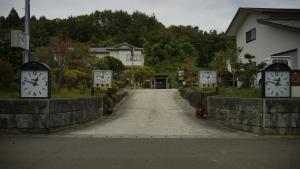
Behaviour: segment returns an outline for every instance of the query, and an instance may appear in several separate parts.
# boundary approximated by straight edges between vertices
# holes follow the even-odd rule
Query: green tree
[[[0,59],[0,75],[1,73],[0,80],[0,89],[2,90],[11,86],[11,84],[12,84],[15,77],[13,76],[14,74],[14,70],[11,64],[7,62]]]
[[[95,69],[104,70],[112,70],[116,79],[120,79],[119,78],[123,70],[125,70],[125,66],[123,64],[119,59],[109,56],[106,56],[100,59],[93,65]]]
[[[146,66],[142,67],[139,67],[134,69],[134,73],[135,81],[140,83],[140,84],[144,82],[146,80],[150,80],[154,77],[155,73],[154,69],[150,67]]]
[[[254,83],[256,74],[258,73],[259,69],[259,67],[255,65],[257,64],[252,60],[253,58],[254,60],[255,56],[247,53],[246,55],[245,53],[245,57],[248,61],[249,62],[242,65],[242,69],[239,73],[239,79],[244,82],[243,83],[242,87],[248,88],[246,87],[252,87]]]

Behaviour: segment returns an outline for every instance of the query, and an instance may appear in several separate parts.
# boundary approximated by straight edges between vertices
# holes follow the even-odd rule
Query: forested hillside
[[[32,40],[31,42],[33,51],[39,51],[42,47],[46,47],[50,46],[53,39],[69,40],[81,43],[89,47],[104,47],[113,46],[122,42],[126,42],[139,47],[143,47],[147,53],[145,59],[146,65],[154,68],[157,73],[168,73],[173,77],[177,67],[187,66],[188,67],[207,67],[210,62],[213,58],[215,53],[219,51],[225,51],[230,48],[233,48],[235,43],[231,38],[225,36],[224,33],[218,33],[214,30],[208,32],[201,30],[197,27],[189,26],[174,26],[166,27],[156,19],[154,15],[150,16],[137,11],[131,14],[124,11],[115,11],[107,10],[105,11],[96,11],[90,14],[73,17],[73,16],[63,19],[48,19],[44,16],[38,18],[34,16],[31,17],[31,30]],[[10,37],[9,33],[11,29],[18,29],[23,30],[24,18],[20,18],[16,11],[12,9],[8,16],[0,16],[0,59],[9,62],[17,68],[20,63],[21,54],[21,50],[15,49],[11,49],[9,42]]]

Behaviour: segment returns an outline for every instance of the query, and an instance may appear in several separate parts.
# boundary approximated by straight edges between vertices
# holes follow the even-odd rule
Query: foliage
[[[0,59],[0,76],[1,74],[0,79],[0,89],[2,89],[10,87],[14,79],[14,70],[11,64],[7,62]]]
[[[226,87],[224,88],[220,88],[219,91],[219,95],[223,96],[227,96],[242,97],[260,97],[260,89],[256,88],[242,88],[230,87]]]
[[[49,64],[52,70],[54,83],[53,86],[58,89],[63,88],[64,76],[66,70],[77,70],[89,74],[96,62],[96,58],[90,55],[87,49],[92,46],[97,47],[108,47],[119,43],[126,42],[136,46],[144,48],[146,52],[145,63],[148,66],[153,68],[155,72],[168,74],[172,86],[176,86],[176,70],[183,62],[187,63],[192,59],[192,67],[187,66],[191,75],[194,75],[197,67],[207,67],[209,63],[213,60],[217,51],[227,51],[235,48],[235,43],[233,38],[228,37],[223,33],[218,33],[214,30],[208,32],[201,30],[197,27],[189,26],[174,26],[166,27],[158,21],[154,14],[149,16],[143,13],[136,11],[130,14],[124,11],[113,11],[109,10],[101,11],[98,10],[90,14],[60,19],[50,19],[43,16],[38,18],[34,16],[31,17],[31,47],[36,52],[37,60]],[[23,29],[23,18],[19,17],[16,11],[12,9],[7,17],[0,17],[0,59],[9,62],[14,69],[14,73],[18,73],[21,62],[21,49],[14,49],[10,47],[9,40],[9,33],[11,29]],[[117,65],[106,69],[114,69],[115,75],[119,75],[124,69],[122,65]],[[105,68],[105,64],[99,63],[99,67]]]
[[[71,87],[77,88],[82,87],[86,87],[90,80],[90,76],[86,73],[78,70],[66,70],[64,73],[64,75],[65,83],[64,83],[67,88],[73,88]],[[81,86],[79,86],[80,84]]]
[[[244,82],[242,86],[247,88],[248,87],[252,87],[255,80],[255,77],[259,70],[259,67],[255,65],[257,64],[251,60],[256,57],[254,56],[249,54],[245,54],[245,57],[248,61],[249,62],[242,65],[242,69],[239,73],[239,79]]]
[[[140,83],[145,81],[146,80],[150,80],[154,77],[155,73],[154,69],[150,67],[146,66],[142,67],[139,67],[134,69],[134,74],[135,80],[136,82],[140,82]]]
[[[95,69],[104,70],[112,70],[114,72],[114,76],[117,78],[118,78],[120,73],[125,69],[125,67],[122,62],[118,59],[110,56],[106,56],[100,59],[93,65]]]
[[[112,94],[113,94],[117,92],[121,89],[125,87],[125,83],[121,81],[113,80],[112,84],[112,88],[107,89],[107,92],[105,93]]]

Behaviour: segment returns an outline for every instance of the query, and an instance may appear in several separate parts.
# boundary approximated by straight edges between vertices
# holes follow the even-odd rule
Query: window
[[[255,28],[247,32],[246,33],[246,41],[247,43],[252,41],[255,40],[256,40],[256,28]]]
[[[128,54],[126,58],[127,61],[141,61],[141,56],[138,54],[134,54],[133,59],[132,58],[131,54]]]

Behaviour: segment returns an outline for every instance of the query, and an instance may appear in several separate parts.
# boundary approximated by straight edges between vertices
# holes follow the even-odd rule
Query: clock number
[[[35,77],[37,75],[37,71],[33,71],[33,73],[32,73]]]

